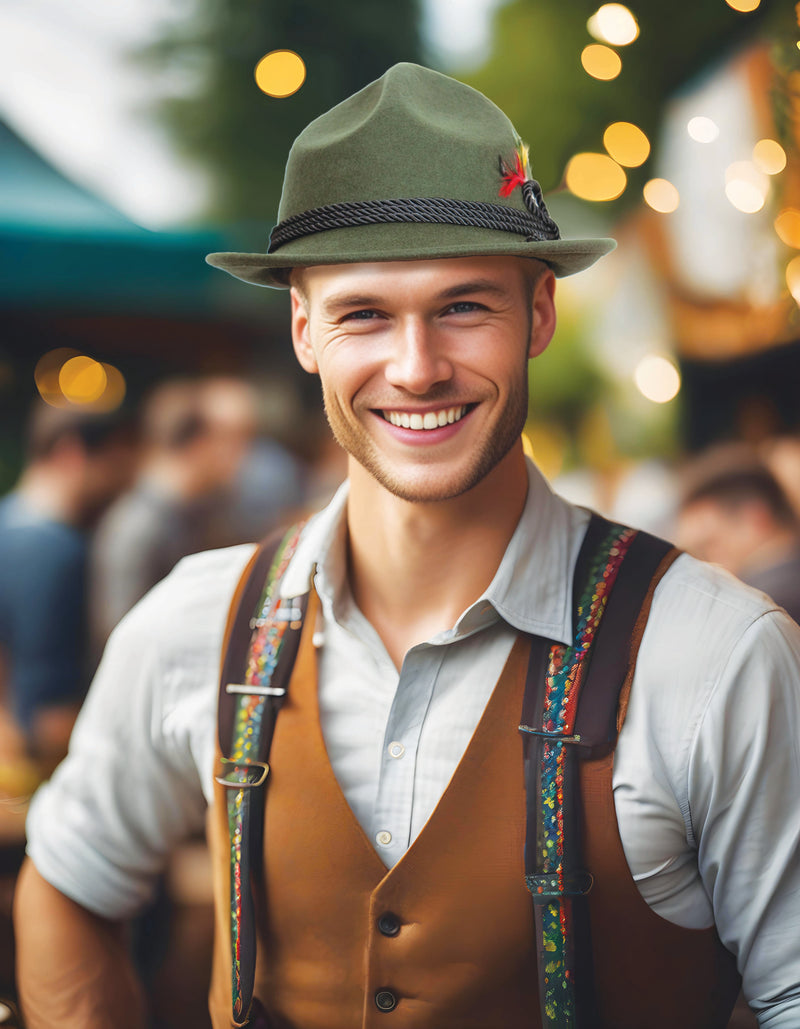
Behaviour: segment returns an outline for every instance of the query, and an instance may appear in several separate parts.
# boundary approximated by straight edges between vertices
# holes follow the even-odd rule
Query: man
[[[39,401],[32,412],[28,434],[26,463],[17,485],[0,503],[0,642],[7,659],[9,709],[21,730],[28,750],[46,774],[63,757],[74,720],[90,676],[86,619],[87,532],[107,504],[129,483],[135,458],[133,427],[129,416],[51,407]]]
[[[796,620],[800,620],[800,535],[796,516],[788,499],[776,478],[748,447],[736,446],[712,449],[686,470],[687,480],[678,515],[677,533],[680,544],[696,557],[719,564],[751,586],[764,591]]]
[[[301,366],[320,377],[329,422],[348,455],[349,482],[305,529],[279,589],[285,599],[314,588],[287,701],[277,719],[266,808],[264,880],[255,885],[259,956],[254,987],[272,1025],[308,1029],[392,1024],[429,1029],[539,1025],[531,899],[522,881],[525,808],[518,726],[526,657],[533,636],[570,644],[572,575],[589,516],[555,497],[522,451],[520,436],[527,409],[527,360],[543,352],[555,330],[554,275],[579,271],[611,247],[610,241],[559,240],[509,120],[484,97],[447,76],[401,64],[309,126],[292,147],[277,228],[268,255],[213,255],[211,262],[262,285],[291,285],[293,341]],[[604,863],[615,866],[607,924],[592,925],[600,1006],[589,1018],[617,1026],[724,1025],[731,1004],[723,968],[735,952],[750,1000],[766,1026],[797,1024],[800,1008],[799,879],[796,804],[799,641],[796,627],[758,596],[684,555],[675,562],[656,590],[609,787],[587,811]],[[114,924],[138,908],[173,841],[204,818],[203,791],[210,802],[219,930],[210,1000],[214,1027],[231,1026],[225,792],[212,784],[216,668],[225,610],[250,548],[186,560],[114,633],[67,762],[32,812],[30,852],[18,902],[21,989],[30,1026],[136,1026],[137,1003]],[[66,793],[71,808],[52,825]]]

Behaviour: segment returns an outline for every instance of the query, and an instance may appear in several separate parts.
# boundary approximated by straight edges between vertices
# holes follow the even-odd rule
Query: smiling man
[[[30,1026],[139,1026],[142,1008],[116,927],[145,901],[172,845],[209,815],[218,926],[210,1002],[213,1025],[321,1029],[398,1025],[408,1029],[519,1029],[542,1026],[713,1027],[726,1025],[740,982],[763,1027],[800,1024],[800,817],[800,630],[763,595],[639,532],[602,521],[556,497],[523,451],[520,436],[527,412],[527,366],[554,336],[554,277],[582,271],[613,246],[610,240],[561,240],[512,125],[487,98],[452,79],[413,65],[400,65],[308,126],[290,153],[279,216],[267,254],[212,254],[209,262],[255,285],[290,288],[293,342],[301,367],[320,378],[328,420],[348,459],[348,480],[328,507],[253,564],[250,546],[188,558],[128,616],[113,635],[65,764],[36,798],[29,822],[30,846],[17,903],[21,992]],[[217,721],[217,672],[227,608],[232,610]]]

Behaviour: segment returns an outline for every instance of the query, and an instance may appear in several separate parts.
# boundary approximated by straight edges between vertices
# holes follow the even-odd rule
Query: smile
[[[462,405],[423,414],[415,412],[384,411],[382,416],[394,426],[416,430],[430,430],[460,421],[469,408]]]

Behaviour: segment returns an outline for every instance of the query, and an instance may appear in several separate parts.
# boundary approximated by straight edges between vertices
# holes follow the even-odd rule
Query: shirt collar
[[[494,612],[515,629],[566,644],[572,642],[572,580],[574,567],[590,513],[568,503],[553,492],[535,465],[527,461],[528,491],[523,512],[493,580],[483,595],[460,616],[454,628],[436,638],[436,643],[471,634],[496,619]],[[335,613],[340,599],[346,594],[345,524],[348,486],[345,482],[325,509],[313,516],[304,530],[298,549],[283,580],[281,591],[283,597],[297,596],[308,591],[314,581],[325,607]]]

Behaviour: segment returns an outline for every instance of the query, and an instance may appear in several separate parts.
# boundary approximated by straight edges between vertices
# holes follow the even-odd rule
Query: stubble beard
[[[514,380],[512,388],[495,423],[477,448],[473,458],[462,472],[454,472],[450,478],[437,466],[431,465],[431,476],[423,476],[423,482],[405,480],[394,474],[373,440],[366,432],[358,432],[345,417],[339,403],[323,389],[323,399],[326,416],[334,437],[341,447],[353,458],[385,489],[396,497],[412,503],[428,503],[449,500],[465,494],[479,484],[505,457],[519,438],[526,423],[528,411],[527,358],[522,371]]]

